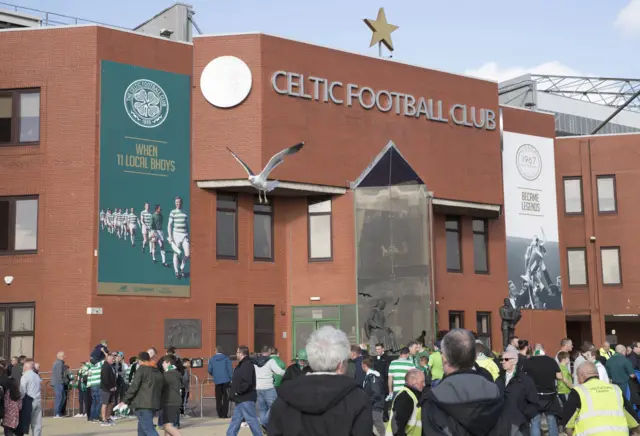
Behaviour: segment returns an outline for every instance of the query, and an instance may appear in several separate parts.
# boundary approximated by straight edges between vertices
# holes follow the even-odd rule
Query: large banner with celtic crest
[[[190,293],[190,216],[189,212],[190,166],[190,80],[189,76],[106,61],[101,64],[100,143],[100,186],[99,203],[98,294],[173,297],[188,297]]]
[[[508,132],[503,133],[503,176],[508,272],[508,296],[512,306],[523,309],[562,309],[562,280],[560,276],[560,263],[554,151],[554,139]]]

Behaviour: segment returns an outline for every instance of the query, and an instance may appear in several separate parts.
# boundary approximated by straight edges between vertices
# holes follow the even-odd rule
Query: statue
[[[502,321],[501,327],[503,339],[503,350],[507,349],[509,338],[515,335],[515,328],[516,324],[520,321],[521,317],[521,312],[519,308],[512,305],[509,298],[505,298],[503,307],[500,308],[500,314]]]
[[[387,304],[382,300],[377,300],[376,304],[372,309],[370,314],[364,325],[365,333],[369,341],[371,349],[375,349],[375,345],[378,343],[382,343],[385,347],[386,350],[395,351],[398,349],[392,329],[386,326],[386,318],[383,312]]]

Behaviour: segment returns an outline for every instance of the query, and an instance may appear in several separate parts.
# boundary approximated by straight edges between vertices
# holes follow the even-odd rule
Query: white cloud
[[[488,62],[476,69],[467,69],[464,74],[476,77],[493,80],[500,82],[514,78],[527,73],[540,74],[577,76],[584,75],[576,70],[565,65],[558,61],[549,61],[529,68],[520,66],[508,67],[502,67],[495,62]]]
[[[627,35],[633,35],[640,34],[640,0],[630,0],[628,4],[622,9],[619,12],[614,23],[614,26]]]

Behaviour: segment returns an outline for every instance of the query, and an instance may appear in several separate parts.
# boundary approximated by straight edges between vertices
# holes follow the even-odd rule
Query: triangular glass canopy
[[[409,184],[425,184],[413,169],[396,147],[392,140],[383,149],[368,167],[352,185],[352,189],[360,187],[372,187],[391,186]]]

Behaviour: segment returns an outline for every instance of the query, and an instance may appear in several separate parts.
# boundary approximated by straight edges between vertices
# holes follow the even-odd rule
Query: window
[[[33,304],[5,304],[0,306],[0,353],[5,356],[19,356],[23,355],[32,359],[34,348],[35,322],[35,308]]]
[[[450,272],[461,272],[461,242],[460,217],[447,217],[445,225],[446,233],[446,244],[447,270]]]
[[[476,312],[477,324],[476,332],[478,336],[478,340],[482,342],[486,350],[491,350],[491,312]]]
[[[0,197],[0,254],[29,253],[33,253],[37,252],[38,217],[38,197]]]
[[[254,205],[254,219],[253,228],[254,232],[253,236],[254,256],[254,260],[260,260],[273,261],[273,209],[271,205],[267,204],[261,204],[256,202]]]
[[[600,213],[616,213],[617,209],[616,195],[615,176],[611,175],[607,176],[597,176],[598,209]]]
[[[475,273],[488,273],[488,224],[486,220],[482,219],[473,219],[472,222],[473,235],[474,253],[474,265]]]
[[[27,90],[0,91],[0,145],[32,144],[40,142],[40,90]]]
[[[563,177],[564,190],[565,210],[566,214],[583,214],[582,182],[581,177]]]
[[[238,305],[232,304],[216,304],[216,345],[222,347],[224,355],[235,355],[238,347]]]
[[[332,260],[332,202],[330,198],[328,199],[310,199],[308,208],[309,260]]]
[[[586,253],[586,248],[568,248],[567,251],[568,273],[569,277],[569,286],[582,286],[587,285],[587,276]]]
[[[237,197],[233,195],[218,193],[217,197],[216,214],[216,254],[217,258],[228,259],[237,259],[237,235],[238,231],[237,220]]]
[[[450,330],[458,328],[464,328],[464,312],[462,311],[449,311],[449,328]]]
[[[273,347],[275,339],[275,309],[273,305],[254,305],[254,351],[257,353],[261,352],[262,348],[266,346]]]
[[[602,277],[604,285],[617,285],[621,284],[620,254],[620,247],[601,247]]]

